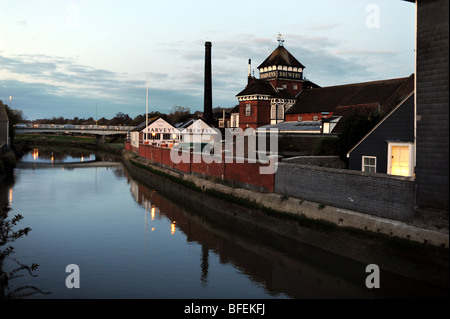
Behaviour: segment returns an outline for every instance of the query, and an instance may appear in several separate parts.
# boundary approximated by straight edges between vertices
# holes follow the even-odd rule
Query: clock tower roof
[[[304,66],[286,49],[283,45],[279,45],[258,67],[258,69],[271,66],[278,66],[278,65],[291,67],[304,68]]]

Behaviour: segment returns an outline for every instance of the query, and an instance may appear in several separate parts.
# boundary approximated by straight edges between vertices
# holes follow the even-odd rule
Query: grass
[[[47,141],[52,142],[50,141],[59,142],[74,142],[89,143],[93,143],[95,142],[95,138],[90,136],[82,136],[60,135],[37,134],[36,134],[19,134],[15,136],[15,140],[18,141],[31,141],[29,142],[38,141]]]
[[[83,148],[83,146],[89,146],[89,150],[90,149],[95,146],[98,149],[119,154],[124,148],[124,142],[117,142],[117,138],[111,138],[107,137],[104,144],[97,145],[96,142],[95,137],[91,136],[73,135],[42,134],[19,134],[15,136],[15,142],[30,145],[58,145],[62,147],[67,146],[65,147],[71,148],[75,147],[79,148]]]

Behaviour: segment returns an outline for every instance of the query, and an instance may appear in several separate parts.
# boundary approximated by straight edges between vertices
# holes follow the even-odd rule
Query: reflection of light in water
[[[34,149],[33,152],[33,159],[36,160],[37,160],[39,156],[39,152],[38,149]]]
[[[175,229],[175,223],[177,222],[173,221],[171,225],[171,234],[173,235],[175,232],[176,227]]]
[[[11,206],[13,199],[13,190],[11,187],[9,190],[9,203]]]
[[[151,209],[151,220],[154,220],[155,218],[155,209],[154,205]]]
[[[81,158],[81,162],[84,162],[84,156],[82,154]]]
[[[153,227],[152,226],[151,231],[154,231],[155,229],[155,227]]]

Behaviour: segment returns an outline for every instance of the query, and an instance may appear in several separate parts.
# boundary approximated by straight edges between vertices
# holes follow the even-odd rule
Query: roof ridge
[[[308,90],[311,90],[322,89],[339,87],[352,86],[360,86],[369,84],[374,83],[384,83],[394,81],[398,81],[402,80],[405,81],[411,77],[409,76],[407,77],[402,77],[394,78],[383,80],[377,80],[362,82],[355,83],[341,84],[317,88],[312,88]]]

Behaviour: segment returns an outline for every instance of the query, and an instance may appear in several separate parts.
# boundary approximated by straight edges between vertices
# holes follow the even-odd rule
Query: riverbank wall
[[[124,152],[125,163],[131,163],[135,166],[147,167],[187,183],[204,192],[213,193],[224,198],[228,197],[230,201],[246,203],[266,210],[298,217],[305,217],[312,220],[326,222],[342,228],[352,229],[399,238],[414,242],[449,248],[449,237],[447,233],[418,227],[401,221],[370,215],[355,211],[288,196],[282,194],[259,191],[238,187],[224,183],[217,179],[208,179],[201,175],[185,173],[159,163],[146,157],[140,156],[130,150]]]
[[[383,174],[370,174],[333,167],[323,167],[301,163],[287,159],[277,159],[274,164],[275,168],[272,174],[261,174],[261,170],[268,169],[270,165],[262,163],[227,161],[223,156],[216,162],[208,163],[199,154],[195,162],[195,152],[184,152],[185,159],[177,165],[171,159],[171,148],[140,144],[137,148],[125,141],[125,150],[133,152],[143,158],[147,159],[154,164],[182,174],[197,176],[217,183],[267,194],[274,194],[275,197],[294,198],[275,205],[286,205],[291,202],[309,201],[322,208],[329,207],[339,212],[338,217],[333,217],[332,222],[344,226],[355,227],[385,233],[389,235],[397,233],[399,237],[427,243],[431,240],[434,244],[448,246],[448,221],[442,221],[441,215],[435,218],[428,214],[425,220],[419,218],[414,204],[415,200],[415,183],[413,178],[394,176]],[[437,235],[417,236],[417,230],[409,230],[418,228]],[[322,218],[330,219],[329,214],[323,214],[323,208],[319,214]],[[406,228],[402,225],[408,225],[407,230],[398,231],[398,228]],[[297,208],[289,207],[289,211],[297,211]],[[364,223],[354,221],[364,219]],[[441,239],[441,233],[447,238]],[[369,224],[365,220],[372,220]]]
[[[448,277],[442,276],[442,268],[448,274],[448,249],[440,245],[442,237],[425,230],[410,228],[403,224],[374,218],[366,219],[364,215],[327,206],[323,207],[315,203],[281,196],[277,194],[253,191],[221,184],[196,175],[184,174],[156,164],[132,152],[123,151],[123,164],[132,177],[164,195],[187,207],[195,208],[203,218],[213,219],[212,223],[227,220],[227,224],[246,233],[252,237],[264,238],[281,243],[287,238],[367,264],[374,263],[386,270],[412,278],[442,286],[448,285]],[[339,221],[345,217],[354,227],[344,226]],[[409,233],[410,237],[398,237],[400,232]]]

